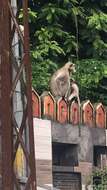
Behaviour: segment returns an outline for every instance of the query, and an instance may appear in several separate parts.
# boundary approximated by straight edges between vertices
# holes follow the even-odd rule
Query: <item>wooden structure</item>
[[[83,102],[80,107],[79,107],[78,103],[74,101],[68,104],[65,100],[61,98],[56,101],[49,91],[42,96],[40,98],[36,91],[34,94],[34,89],[32,92],[33,108],[34,109],[33,116],[34,117],[44,118],[45,115],[45,118],[53,120],[58,122],[62,124],[69,123],[71,123],[73,126],[82,124],[87,126],[92,127],[106,128],[106,111],[103,105],[100,103],[95,106],[91,104],[92,103],[88,100]],[[39,110],[42,110],[42,114],[41,115]],[[39,114],[35,114],[35,109],[36,111]],[[34,98],[35,100],[39,100],[34,102]]]

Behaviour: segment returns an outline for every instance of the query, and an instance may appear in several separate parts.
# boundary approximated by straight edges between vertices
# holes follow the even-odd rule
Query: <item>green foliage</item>
[[[107,188],[107,168],[103,168],[105,169],[98,169],[93,172],[93,176],[94,182],[93,190],[106,190]]]
[[[96,86],[103,77],[104,73],[104,68],[105,62],[100,61],[95,59],[85,59],[77,62],[78,66],[77,80],[79,81],[80,85],[85,87],[86,85],[88,88],[92,87],[96,87]]]
[[[28,9],[29,17],[29,23],[32,22],[33,23],[34,21],[34,24],[37,17],[37,12],[32,11],[29,7]],[[20,12],[19,17],[18,17],[20,22],[24,21],[23,20],[23,10],[21,8]]]
[[[43,92],[43,88],[45,90],[49,90],[49,86],[46,84],[49,84],[49,80],[51,76],[51,72],[54,72],[56,70],[55,63],[54,63],[48,59],[47,59],[42,62],[38,62],[37,64],[34,63],[33,65],[32,63],[32,67],[33,73],[32,72],[33,76],[33,82],[32,80],[33,85],[37,90],[38,88],[38,92],[41,93]],[[33,63],[33,60],[32,62]]]
[[[87,100],[88,99],[90,98],[92,102],[100,101],[104,103],[107,103],[107,99],[104,100],[104,95],[105,91],[102,89],[101,82],[103,79],[105,75],[106,78],[107,74],[107,65],[106,61],[102,60],[90,59],[83,59],[81,60],[76,62],[76,69],[77,71],[75,76],[75,80],[78,81],[79,89],[80,87],[80,92],[81,100],[84,100],[84,96]]]
[[[100,12],[96,13],[98,12],[93,12],[93,14],[89,17],[88,18],[88,26],[89,28],[93,28],[99,31],[103,31],[107,32],[107,14],[106,14],[101,11]]]
[[[107,14],[106,14],[101,11],[95,12],[93,11],[92,15],[89,17],[88,18],[88,28],[92,30],[93,28],[94,30],[93,29],[94,34],[96,31],[96,35],[95,35],[93,40],[94,54],[95,55],[98,57],[99,56],[106,56],[107,50],[107,43],[102,39],[102,35],[100,35],[100,32],[105,32],[106,34],[107,30]]]
[[[64,63],[72,58],[75,63],[76,63],[77,71],[75,78],[78,82],[80,89],[81,100],[87,98],[93,101],[103,101],[103,103],[107,104],[107,100],[106,95],[107,91],[105,83],[107,76],[107,61],[106,63],[107,55],[107,41],[106,37],[107,29],[107,19],[106,8],[107,4],[105,0],[100,1],[94,0],[58,0],[54,1],[50,0],[42,1],[44,0],[32,0],[29,4],[29,19],[30,29],[31,49],[31,53],[33,73],[33,85],[40,93],[45,90],[49,89],[49,82],[50,78],[54,71],[61,67]],[[21,14],[20,13],[20,21],[24,15]]]

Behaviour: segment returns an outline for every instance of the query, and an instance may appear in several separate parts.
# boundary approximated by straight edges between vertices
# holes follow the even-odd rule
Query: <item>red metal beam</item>
[[[28,121],[29,129],[29,133],[30,153],[31,169],[31,184],[30,182],[32,190],[36,190],[36,168],[35,168],[34,147],[33,125],[33,118],[32,101],[32,81],[31,83],[32,79],[31,68],[29,52],[30,51],[29,42],[29,35],[28,18],[28,0],[24,1],[23,2],[23,7],[24,13],[23,11],[24,17],[24,48],[25,58],[24,60],[26,72],[27,88],[27,93],[28,109]],[[26,190],[29,189],[28,187]],[[33,145],[33,149],[32,147]]]
[[[1,16],[1,25],[2,27],[0,31],[0,35],[2,35],[1,44],[1,49],[2,47],[1,54],[1,104],[0,110],[1,114],[1,125],[2,131],[1,129],[2,145],[2,189],[5,190],[13,190],[13,180],[12,161],[12,138],[13,140],[12,131],[12,120],[11,116],[12,110],[10,95],[11,85],[11,78],[12,76],[10,74],[11,67],[10,52],[10,43],[9,39],[10,33],[10,16],[8,6],[6,1],[2,0],[1,0],[1,4],[2,6],[0,8]]]
[[[18,145],[20,144],[23,150],[26,161],[26,171],[29,167],[28,178],[26,182],[24,187],[23,185],[23,190],[36,190],[36,174],[35,165],[34,142],[33,127],[32,102],[32,98],[31,75],[31,67],[29,53],[29,40],[28,17],[28,0],[23,0],[23,7],[22,5],[24,18],[23,24],[24,26],[24,37],[20,30],[19,24],[17,22],[17,14],[15,15],[12,7],[9,0],[0,0],[0,19],[1,23],[0,32],[0,37],[1,41],[0,48],[0,52],[1,58],[0,63],[1,85],[0,110],[1,128],[2,144],[2,189],[5,190],[15,190],[13,189],[21,190],[22,188],[21,184],[14,171],[14,166],[13,168],[15,158],[18,150]],[[23,83],[25,84],[26,90],[20,92],[24,98],[22,113],[23,118],[19,127],[14,114],[13,105],[13,99],[17,85]],[[21,63],[15,63],[17,64],[15,69],[16,75],[13,82],[12,76],[13,66],[16,64],[11,61],[15,61],[10,57],[14,56],[12,52],[12,39],[14,39],[14,35],[16,32],[21,40],[20,41],[22,44],[24,52],[22,52],[23,58]],[[26,130],[28,134],[27,145],[23,135],[26,134]],[[13,145],[14,136],[15,135],[16,141]],[[17,187],[15,189],[14,185]],[[23,78],[23,80],[20,79]],[[25,80],[26,77],[26,82]]]

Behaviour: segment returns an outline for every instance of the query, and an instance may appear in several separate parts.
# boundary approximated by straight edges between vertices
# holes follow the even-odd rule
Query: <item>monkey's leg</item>
[[[75,96],[77,99],[78,104],[80,107],[80,99],[78,95],[74,93],[72,94],[68,97],[68,101],[71,101]]]
[[[80,105],[80,99],[78,94],[77,99],[79,107]]]
[[[73,93],[68,97],[68,101],[71,101],[75,96],[75,94]]]
[[[71,89],[70,88],[70,82],[68,82],[68,86],[67,90],[65,94],[65,99],[67,99],[69,97]]]

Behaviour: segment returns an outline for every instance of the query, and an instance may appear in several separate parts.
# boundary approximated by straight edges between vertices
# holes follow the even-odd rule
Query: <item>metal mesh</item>
[[[2,177],[2,189],[5,190],[31,190],[36,190],[35,167],[34,149],[33,134],[32,106],[31,91],[31,69],[29,57],[29,42],[28,19],[28,15],[27,0],[21,1],[20,2],[15,0],[7,1],[1,0],[0,5],[0,18],[1,22],[0,33],[1,42],[0,51],[0,80],[0,107],[1,105],[0,114],[0,132],[1,136],[0,143],[0,153],[1,162],[0,173]],[[20,8],[24,9],[23,10],[23,21],[21,26],[19,25],[18,18]],[[20,3],[20,5],[16,3]]]

